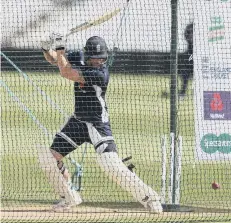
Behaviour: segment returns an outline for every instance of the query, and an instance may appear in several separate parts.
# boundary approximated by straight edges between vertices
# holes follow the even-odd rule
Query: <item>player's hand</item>
[[[62,34],[56,33],[52,33],[52,35],[50,37],[52,44],[53,48],[56,50],[61,50],[65,49],[65,41]]]
[[[43,51],[49,51],[51,49],[51,45],[52,45],[51,41],[41,41],[41,47]]]

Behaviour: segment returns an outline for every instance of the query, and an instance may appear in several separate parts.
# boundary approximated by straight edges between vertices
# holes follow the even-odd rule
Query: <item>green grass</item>
[[[40,144],[49,147],[53,136],[65,122],[65,116],[52,107],[31,84],[14,72],[2,72],[2,79],[23,104],[27,106],[40,123],[47,128],[52,136],[46,136],[28,114],[20,108],[18,103],[14,101],[7,91],[1,88],[2,102],[1,125],[2,138],[1,144],[2,207],[14,209],[24,206],[48,206],[57,198],[38,165],[36,145]],[[115,74],[111,76],[111,81],[108,89],[107,100],[113,133],[121,157],[132,155],[132,161],[136,167],[135,171],[143,180],[160,193],[161,187],[161,135],[169,134],[170,116],[170,99],[162,96],[162,91],[169,91],[169,80],[168,76],[141,75]],[[226,209],[230,211],[231,203],[230,199],[231,191],[231,162],[199,162],[194,159],[194,115],[192,94],[189,90],[187,99],[179,103],[178,120],[178,132],[183,138],[182,177],[181,186],[181,205],[215,209]],[[85,158],[82,196],[87,203],[109,204],[124,204],[118,210],[127,212],[126,203],[134,202],[133,198],[108,179],[101,171],[96,163],[94,149],[90,144]],[[40,88],[69,115],[73,110],[73,84],[62,78],[58,74],[30,73],[29,78]],[[211,190],[211,183],[215,180],[221,184],[221,190]],[[83,147],[72,154],[77,160],[81,159]],[[201,222],[209,218],[201,212],[196,216]],[[212,218],[218,221],[226,220],[229,218],[226,215]],[[66,160],[69,169],[73,171],[71,164]],[[164,222],[160,216],[156,221]],[[177,216],[178,221],[184,217]],[[137,217],[141,209],[137,210]]]

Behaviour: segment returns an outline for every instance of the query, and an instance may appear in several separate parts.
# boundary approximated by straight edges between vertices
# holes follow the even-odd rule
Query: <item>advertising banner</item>
[[[195,155],[197,160],[231,160],[231,0],[197,0],[194,4],[194,51],[193,55],[194,61],[194,99],[195,121],[195,130],[196,142]]]

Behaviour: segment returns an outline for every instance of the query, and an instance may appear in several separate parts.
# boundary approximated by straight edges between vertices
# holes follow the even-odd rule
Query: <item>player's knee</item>
[[[45,169],[48,168],[52,168],[56,167],[56,162],[57,162],[55,158],[49,149],[40,149],[40,151],[38,153],[38,162],[41,168]]]
[[[101,144],[100,144],[96,147],[96,151],[99,155],[100,154],[108,152],[117,152],[117,148],[115,143],[112,141],[108,142],[105,142]]]

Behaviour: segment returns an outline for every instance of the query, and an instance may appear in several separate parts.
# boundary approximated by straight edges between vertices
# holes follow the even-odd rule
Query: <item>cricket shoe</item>
[[[162,213],[163,211],[163,209],[161,203],[158,201],[149,201],[147,204],[147,208],[150,212],[157,213]]]
[[[161,213],[163,212],[163,208],[159,200],[160,199],[157,199],[155,200],[150,197],[147,197],[145,198],[146,202],[144,203],[144,207],[150,211],[150,212],[155,213]]]
[[[56,212],[62,212],[69,211],[74,207],[82,203],[82,201],[81,197],[78,192],[72,189],[68,188],[68,193],[65,194],[68,196],[64,197],[66,196],[61,197],[61,199],[57,203],[53,205],[53,211]]]
[[[66,201],[66,199],[65,198],[61,198],[57,203],[53,205],[52,210],[55,212],[67,212],[73,210],[71,209],[78,205],[79,204],[73,203],[75,202],[70,202]]]

